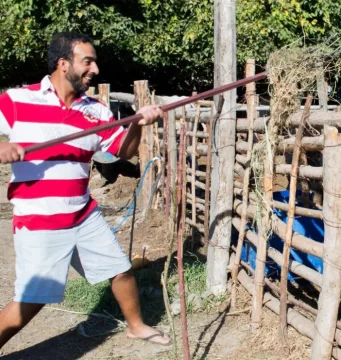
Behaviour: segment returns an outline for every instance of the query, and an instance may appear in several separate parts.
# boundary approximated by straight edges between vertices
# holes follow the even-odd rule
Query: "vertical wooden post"
[[[291,175],[290,177],[289,200],[288,204],[289,208],[287,213],[288,217],[286,228],[283,251],[283,257],[281,273],[280,298],[280,335],[283,342],[287,343],[287,303],[288,299],[287,294],[287,287],[289,266],[290,252],[292,241],[293,227],[294,221],[296,197],[297,183],[299,161],[301,145],[301,139],[302,139],[306,121],[309,116],[312,101],[312,97],[308,96],[306,101],[304,110],[299,127],[296,133],[295,145],[293,153]]]
[[[205,202],[206,206],[204,218],[204,238],[205,246],[207,246],[209,237],[209,219],[210,199],[211,177],[211,172],[212,150],[212,126],[214,115],[214,105],[212,102],[211,107],[211,115],[209,123],[207,125],[207,132],[209,135],[207,142],[208,152],[207,150],[206,167],[205,192]]]
[[[174,201],[174,197],[176,189],[177,165],[177,154],[176,129],[176,122],[175,111],[173,110],[168,112],[168,158],[170,174],[170,210],[171,218],[175,211],[176,205]]]
[[[141,177],[148,163],[153,157],[154,140],[153,131],[153,126],[143,126],[142,131],[141,140],[139,148],[139,157],[140,161]],[[150,169],[147,170],[142,187],[141,194],[143,206],[142,211],[143,216],[145,216],[147,212],[149,205],[149,201],[152,193],[152,189],[154,178],[153,165],[151,165]],[[134,91],[136,104],[138,109],[146,105],[150,105],[150,94],[147,80],[143,80],[139,81],[134,81]]]
[[[243,198],[241,220],[235,258],[232,270],[232,280],[231,303],[231,307],[234,308],[236,304],[236,288],[239,265],[242,251],[242,247],[244,240],[247,221],[247,211],[249,196],[249,186],[251,170],[251,160],[253,145],[253,138],[254,134],[253,127],[254,121],[256,114],[256,83],[251,83],[246,86],[247,114],[248,124],[249,128],[248,135],[248,147],[246,159],[243,188]],[[255,60],[249,58],[246,65],[246,77],[255,75]]]
[[[179,291],[180,301],[181,315],[180,313],[181,320],[182,334],[184,357],[185,360],[190,360],[190,355],[188,335],[186,312],[185,280],[184,279],[183,256],[183,232],[182,230],[184,225],[182,222],[183,218],[182,213],[183,208],[182,204],[183,176],[183,154],[185,150],[185,126],[182,122],[180,130],[180,141],[179,162],[177,180],[178,188],[177,197],[177,259],[179,279]]]
[[[89,87],[89,88],[86,92],[87,96],[90,96],[91,97],[95,95],[95,87]]]
[[[328,109],[328,84],[325,80],[325,75],[323,65],[323,63],[321,63],[317,65],[320,71],[320,72],[317,77],[316,81],[317,85],[317,89],[319,101],[319,105],[323,111],[327,111]]]
[[[324,230],[324,267],[322,287],[319,298],[318,305],[318,314],[315,323],[316,330],[312,346],[312,351],[311,360],[330,359],[333,347],[340,300],[341,284],[341,182],[337,180],[340,178],[341,158],[340,153],[341,137],[336,127],[324,126],[324,133],[325,145],[323,155],[323,181],[324,193],[323,208]]]
[[[98,85],[99,95],[99,100],[103,103],[108,107],[110,108],[110,84],[104,83],[106,84],[100,84]]]
[[[235,149],[236,119],[236,90],[224,93],[225,100],[221,116],[217,123],[214,136],[216,140],[217,150],[213,155],[212,161],[210,227],[207,257],[207,288],[217,295],[227,291],[227,267],[229,260],[229,253],[231,238],[231,230],[233,207],[233,192]],[[236,7],[235,0],[214,0],[215,55],[214,85],[218,86],[222,84],[236,81]]]
[[[200,114],[200,104],[198,103],[196,105],[197,107],[197,111],[194,122],[192,132],[193,130],[192,140],[192,144],[191,165],[191,169],[192,173],[191,178],[191,184],[192,206],[192,220],[193,224],[197,224],[196,205],[196,187],[195,183],[196,179],[196,174],[197,168],[196,170],[197,156],[196,154],[197,150],[197,140],[196,136],[197,130]],[[192,225],[192,231],[191,250],[193,251],[194,250],[196,231],[196,227]]]

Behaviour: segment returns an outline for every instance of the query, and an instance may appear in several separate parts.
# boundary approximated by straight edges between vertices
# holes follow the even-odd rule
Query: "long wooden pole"
[[[183,217],[182,214],[183,209],[182,204],[183,176],[183,161],[185,130],[185,125],[181,123],[180,141],[179,148],[179,160],[177,180],[178,180],[177,193],[177,258],[178,268],[179,284],[180,306],[181,313],[180,314],[181,320],[182,334],[184,357],[185,360],[190,360],[190,355],[188,335],[186,312],[186,307],[185,284],[184,279],[183,256],[183,236],[182,229],[184,224],[182,222]]]
[[[251,170],[251,160],[253,144],[253,124],[256,113],[255,111],[256,97],[256,87],[255,83],[251,83],[246,86],[247,115],[249,123],[248,144],[248,152],[247,150],[243,188],[243,200],[241,221],[235,258],[232,270],[232,280],[231,303],[231,307],[234,308],[236,304],[236,290],[238,271],[242,250],[242,247],[245,235],[246,225],[248,221],[247,216],[247,211],[249,196],[249,185]],[[255,60],[249,59],[246,66],[246,75],[255,74]]]
[[[297,186],[298,165],[300,154],[300,146],[306,121],[309,115],[310,108],[312,101],[312,97],[308,96],[306,100],[305,106],[300,125],[296,134],[296,141],[292,161],[292,168],[290,180],[290,186],[288,214],[288,219],[286,227],[285,239],[283,251],[283,261],[281,271],[281,282],[280,287],[281,291],[280,298],[280,335],[283,342],[287,343],[287,287],[290,251],[292,243],[293,227],[295,211],[296,194]]]
[[[25,150],[26,154],[53,146],[62,143],[70,141],[115,127],[123,126],[135,122],[137,122],[143,118],[141,114],[137,114],[124,118],[124,119],[102,125],[68,135],[62,137],[26,147]],[[172,110],[202,99],[211,97],[220,93],[221,93],[244,86],[251,82],[262,80],[267,76],[267,72],[262,72],[252,77],[246,78],[221,86],[215,88],[181,100],[162,106],[161,109],[165,112]]]

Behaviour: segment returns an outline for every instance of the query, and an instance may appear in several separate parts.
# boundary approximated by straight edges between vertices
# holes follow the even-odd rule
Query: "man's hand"
[[[163,118],[163,112],[161,109],[159,105],[148,105],[143,107],[136,113],[141,114],[142,114],[143,118],[138,123],[138,125],[150,125],[157,121],[159,119]]]
[[[11,143],[5,142],[4,143],[0,143],[0,162],[4,164],[7,163],[11,163],[24,160],[25,153],[24,148],[23,148],[19,145],[15,143]]]

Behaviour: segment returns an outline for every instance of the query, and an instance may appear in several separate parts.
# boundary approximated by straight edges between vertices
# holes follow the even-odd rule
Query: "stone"
[[[172,316],[176,316],[180,314],[181,310],[180,304],[180,300],[179,298],[175,300],[174,300],[170,306],[172,314],[174,315]]]

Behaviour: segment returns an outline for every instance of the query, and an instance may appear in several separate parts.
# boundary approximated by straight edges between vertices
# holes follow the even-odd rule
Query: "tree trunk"
[[[233,187],[235,152],[236,115],[234,110],[236,106],[236,91],[234,90],[224,93],[224,103],[222,114],[218,120],[214,133],[217,150],[213,155],[212,169],[210,223],[209,240],[207,258],[207,288],[217,295],[226,291],[227,287],[227,267],[229,259],[229,252],[231,237],[231,228],[233,197]],[[215,24],[215,66],[214,85],[217,86],[235,81],[236,79],[236,31],[235,0],[215,0],[214,4]]]

